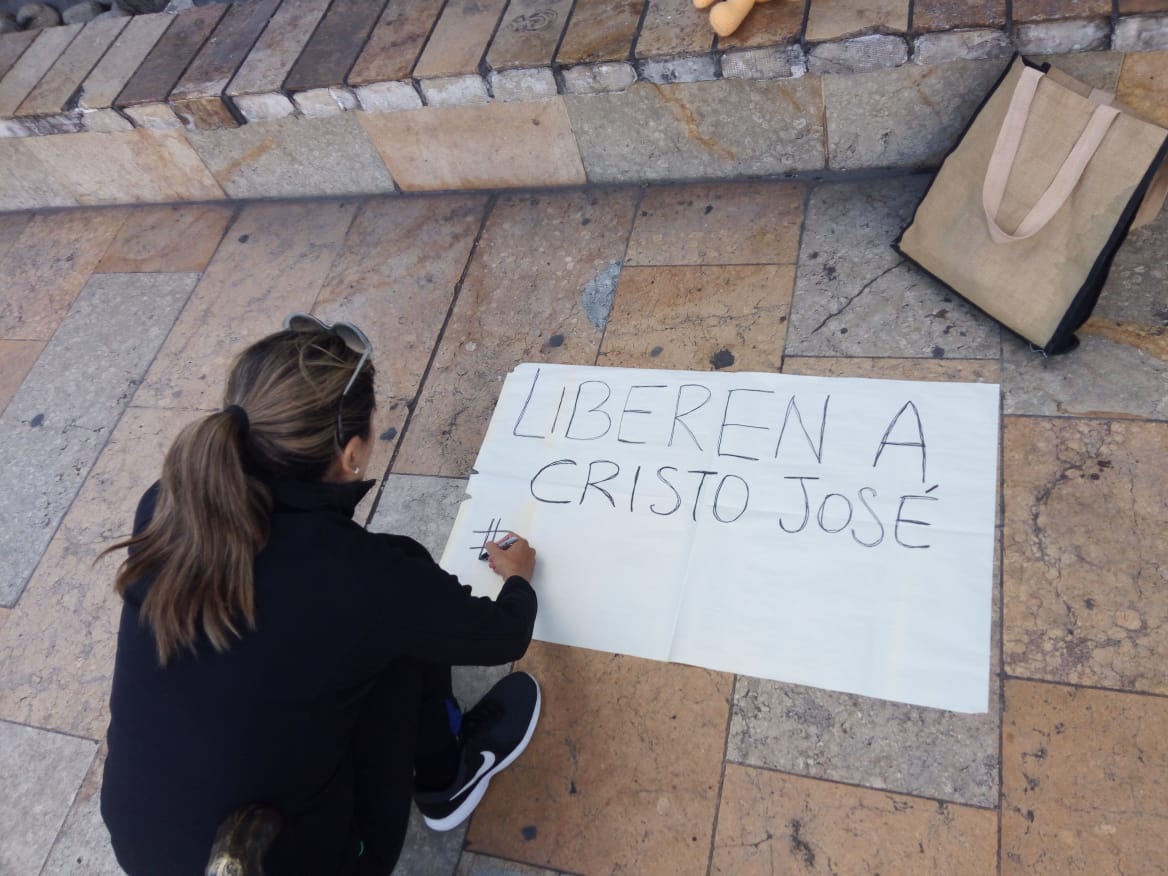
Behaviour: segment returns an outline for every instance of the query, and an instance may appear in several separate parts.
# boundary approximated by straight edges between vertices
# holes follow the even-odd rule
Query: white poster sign
[[[713,373],[523,364],[507,377],[441,564],[480,594],[495,595],[502,583],[479,558],[484,543],[512,529],[528,537],[539,553],[535,585],[541,603],[534,635],[545,641],[670,661],[962,712],[987,711],[999,401],[994,385],[826,378],[754,373]]]

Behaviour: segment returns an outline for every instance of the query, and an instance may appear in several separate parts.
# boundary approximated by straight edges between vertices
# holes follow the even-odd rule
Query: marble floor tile
[[[173,205],[138,208],[130,211],[118,234],[94,271],[104,273],[175,272],[200,272],[204,270],[219,244],[235,212],[233,207],[214,205]]]
[[[397,0],[388,4],[374,28],[346,80],[351,85],[399,81],[408,78],[444,5],[442,0]]]
[[[55,838],[93,759],[97,746],[95,742],[31,727],[0,721],[0,785],[6,790],[0,797],[0,822],[5,825],[0,860],[4,872],[14,874],[40,874]]]
[[[290,70],[330,4],[327,0],[285,0],[276,12],[227,87],[226,93],[232,96],[278,92]]]
[[[510,0],[486,55],[487,66],[496,70],[550,66],[572,7],[572,0]]]
[[[152,13],[130,17],[117,39],[84,80],[79,95],[79,104],[82,108],[95,110],[110,107],[118,95],[165,31],[174,21],[175,16],[164,13]]]
[[[500,19],[508,0],[449,0],[441,13],[415,68],[414,75],[417,79],[476,73]]]
[[[465,477],[470,471],[504,377],[518,363],[530,360],[593,365],[611,305],[636,202],[636,191],[626,190],[501,196],[487,222],[394,467],[394,472]]]
[[[996,812],[785,775],[727,764],[710,874],[770,874],[815,872],[965,876],[982,876],[995,871],[997,838]]]
[[[0,212],[0,259],[3,259],[19,239],[25,228],[32,219],[34,214],[30,212]]]
[[[708,16],[695,13],[691,0],[647,0],[635,47],[635,55],[640,58],[676,55],[692,55],[708,52],[714,44],[715,35],[709,25]]]
[[[279,329],[286,314],[310,309],[329,271],[355,213],[357,201],[326,201],[294,204],[253,204],[244,208],[208,266],[188,304],[166,340],[135,397],[135,405],[209,410],[219,408],[231,360],[249,343]]]
[[[0,631],[0,656],[6,668],[0,687],[0,718],[33,724],[92,739],[103,738],[108,722],[108,699],[121,603],[112,587],[121,556],[109,555],[94,563],[102,550],[130,534],[134,512],[142,493],[158,478],[165,452],[181,429],[199,414],[191,411],[128,408],[37,568],[17,608]]]
[[[325,13],[290,70],[283,87],[290,92],[340,85],[345,81],[345,76],[356,60],[386,5],[386,0],[365,0],[365,2],[335,3]]]
[[[847,358],[786,356],[783,363],[783,373],[830,377],[855,377],[897,380],[930,380],[987,383],[998,383],[1000,379],[1000,364],[993,360],[905,359],[855,357]]]
[[[42,29],[36,39],[24,51],[0,79],[0,117],[10,117],[46,73],[58,59],[82,28],[81,24],[75,24]]]
[[[190,7],[179,13],[158,40],[115,99],[114,105],[121,108],[165,103],[169,94],[229,8],[225,5],[216,4],[209,6]]]
[[[921,175],[869,182],[819,185],[812,191],[806,215],[787,342],[788,355],[998,359],[1001,350],[999,326],[908,263],[890,247],[911,217],[929,180]]]
[[[40,876],[124,876],[111,847],[109,834],[100,815],[100,785],[104,761],[104,752],[100,748],[78,791],[72,807],[65,819]]]
[[[711,183],[679,186],[653,186],[647,189],[642,199],[629,243],[626,265],[685,265],[794,264],[797,256],[807,188],[801,184]]]
[[[0,337],[7,339],[27,339],[46,340],[51,337],[128,216],[126,210],[74,211],[34,216],[6,254],[0,254],[0,273],[5,279],[0,286]]]
[[[1168,52],[1155,52],[1137,53],[1133,52],[1125,55],[1117,88],[1117,99],[1147,118],[1163,126],[1168,126]]]
[[[559,876],[558,872],[554,871],[472,853],[463,854],[454,876]]]
[[[555,59],[558,64],[568,66],[576,64],[626,60],[631,58],[633,43],[646,0],[577,0]]]
[[[852,0],[812,0],[807,22],[806,39],[811,42],[842,39],[876,32],[889,33],[902,33],[908,30],[909,3],[904,0],[874,0],[874,2],[856,3]]]
[[[0,138],[0,179],[4,179],[4,185],[0,187],[0,211],[19,211],[52,207],[72,207],[77,205],[77,200],[56,177],[51,164],[46,164],[27,141],[31,138]]]
[[[524,756],[496,779],[472,819],[466,849],[539,866],[588,873],[693,873],[705,870],[715,814],[732,676],[703,669],[534,642],[525,658],[516,665],[540,680],[543,702],[541,721]]]
[[[736,266],[624,267],[597,363],[608,366],[699,370],[720,369],[777,372],[780,367],[794,277],[793,265],[740,265]]]
[[[0,605],[14,605],[48,544],[198,278],[190,274],[105,274],[92,277],[66,318],[40,356],[0,418],[0,581]]]
[[[916,33],[939,31],[961,28],[974,28],[1003,27],[1007,21],[1005,0],[915,0],[912,7],[911,29]]]
[[[85,25],[68,47],[34,87],[16,111],[17,116],[30,116],[54,114],[64,110],[77,89],[116,39],[126,24],[126,19],[113,17],[93,20]]]
[[[1168,699],[1009,680],[1006,684],[1001,815],[1001,873],[1005,876],[1082,873],[1155,873],[1164,870],[1163,826],[1168,820],[1168,799],[1163,790],[1168,781]]]
[[[29,46],[41,33],[37,30],[30,30],[0,34],[0,80],[4,77]]]
[[[1008,674],[1085,685],[1168,694],[1168,592],[1164,587],[1163,533],[1168,525],[1168,475],[1161,461],[1168,437],[1168,424],[1120,421],[1005,417],[1003,433],[1004,489],[1004,662]]]
[[[377,381],[376,432],[379,438],[366,476],[379,479],[384,473],[419,393],[420,386],[484,216],[488,201],[484,195],[408,199],[380,198],[367,200],[352,223],[312,311],[328,322],[349,321],[361,327],[373,344]],[[367,511],[374,497],[370,494],[357,512]]]
[[[18,390],[27,373],[32,367],[44,346],[45,342],[37,340],[0,340],[0,414],[2,414],[8,403]]]

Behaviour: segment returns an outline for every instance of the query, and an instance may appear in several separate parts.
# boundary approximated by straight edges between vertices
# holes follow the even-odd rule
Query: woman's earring
[[[353,470],[353,474],[357,475],[361,472],[360,471],[359,467],[354,467]]]

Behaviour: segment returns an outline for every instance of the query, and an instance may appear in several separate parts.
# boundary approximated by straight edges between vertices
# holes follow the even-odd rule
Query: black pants
[[[393,662],[369,692],[355,732],[353,755],[355,778],[357,833],[364,845],[364,854],[356,861],[360,876],[389,876],[400,855],[408,824],[414,786],[415,766],[422,764],[432,767],[436,758],[457,757],[456,737],[449,720],[448,703],[453,701],[450,667],[404,659]],[[448,764],[452,773],[457,763]]]

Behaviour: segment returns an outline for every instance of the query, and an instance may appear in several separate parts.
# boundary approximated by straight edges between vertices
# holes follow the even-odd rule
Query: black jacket
[[[409,538],[368,532],[351,519],[354,508],[371,485],[284,482],[273,485],[275,502],[269,542],[255,559],[256,626],[220,655],[205,641],[159,668],[153,636],[138,620],[138,610],[151,582],[148,578],[129,587],[121,611],[101,807],[120,863],[131,876],[196,876],[203,871],[217,824],[235,808],[251,801],[274,804],[296,828],[285,829],[273,850],[304,873],[333,873],[351,839],[352,791],[348,747],[363,695],[391,661],[404,656],[453,665],[496,665],[522,657],[530,640],[536,611],[535,591],[519,576],[507,580],[496,600],[478,598],[437,566],[424,547]],[[142,496],[133,530],[140,533],[153,514],[158,484]]]

